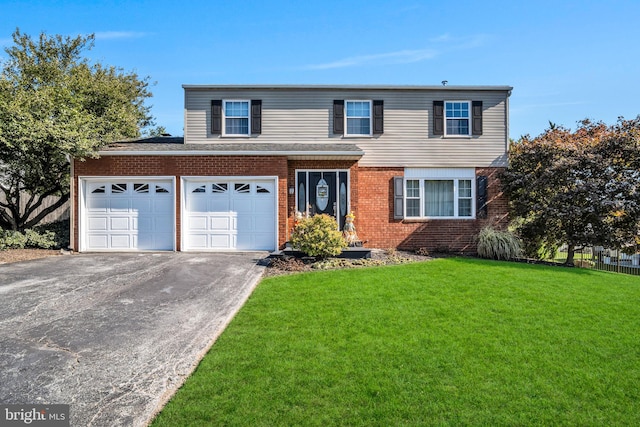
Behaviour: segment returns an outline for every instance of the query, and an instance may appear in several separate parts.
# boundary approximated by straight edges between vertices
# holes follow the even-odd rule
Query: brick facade
[[[140,156],[105,156],[101,158],[82,161],[75,160],[73,181],[74,191],[73,205],[77,213],[78,201],[78,177],[141,176],[173,176],[179,184],[181,176],[278,176],[278,218],[287,218],[287,158],[283,156],[164,156],[142,155]],[[180,250],[181,232],[180,185],[176,187],[176,234],[177,250]],[[74,214],[72,244],[74,248],[78,248],[78,216]],[[278,228],[279,244],[284,244],[286,234],[285,223],[281,220]]]
[[[359,167],[356,160],[289,160],[284,156],[164,156],[152,155],[120,156],[119,155],[74,162],[74,210],[77,214],[78,198],[78,177],[141,176],[170,176],[176,178],[176,234],[177,250],[180,250],[181,226],[181,209],[180,178],[184,176],[278,176],[278,244],[283,245],[289,238],[295,215],[295,194],[289,194],[289,187],[295,186],[295,170],[350,170],[350,209],[355,212],[358,236],[365,242],[365,246],[375,248],[388,248],[442,250],[457,252],[475,252],[474,237],[486,223],[501,227],[507,223],[507,201],[500,189],[498,176],[502,168],[476,168],[476,176],[488,176],[488,214],[486,219],[425,220],[393,219],[393,177],[404,175],[404,168],[372,167]],[[74,214],[72,244],[78,249],[78,216]]]
[[[443,219],[419,220],[408,219],[398,220],[393,218],[393,177],[404,175],[404,168],[358,168],[358,209],[356,213],[356,227],[360,238],[365,241],[367,247],[410,249],[426,248],[431,251],[463,252],[474,253],[476,249],[474,238],[482,227],[489,224],[499,227],[507,226],[507,201],[501,190],[498,176],[502,168],[476,168],[476,176],[484,175],[488,177],[488,210],[486,219]]]

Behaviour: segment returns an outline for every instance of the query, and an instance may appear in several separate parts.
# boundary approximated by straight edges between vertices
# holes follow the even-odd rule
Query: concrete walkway
[[[225,254],[159,253],[135,254],[85,254],[55,257],[0,266],[0,403],[23,403],[70,404],[71,426],[144,426],[183,382],[257,285],[264,269],[256,263],[265,253]]]

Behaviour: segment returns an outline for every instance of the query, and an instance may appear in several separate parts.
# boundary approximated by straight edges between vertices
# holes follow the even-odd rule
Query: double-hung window
[[[246,136],[250,134],[249,119],[249,111],[250,101],[246,100],[225,100],[223,103],[224,125],[224,135],[233,135]]]
[[[410,218],[473,218],[474,214],[473,205],[474,190],[472,179],[462,178],[445,179],[441,178],[406,178],[405,183],[405,217]]]
[[[346,100],[345,105],[346,115],[345,113],[346,127],[346,131],[345,135],[350,136],[358,135],[367,136],[371,135],[371,101],[366,101]]]
[[[471,134],[470,117],[471,106],[469,101],[445,101],[445,119],[446,123],[445,130],[445,135],[450,136],[468,136]]]

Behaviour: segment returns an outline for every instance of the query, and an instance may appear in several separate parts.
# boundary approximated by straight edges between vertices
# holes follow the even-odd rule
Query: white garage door
[[[83,219],[84,244],[81,249],[88,251],[105,250],[125,251],[130,250],[174,250],[174,188],[172,180],[114,179],[109,181],[86,181],[84,186],[85,196],[85,205]]]
[[[225,179],[185,180],[185,203],[186,211],[184,229],[185,250],[274,250],[276,245],[276,187],[274,179]]]

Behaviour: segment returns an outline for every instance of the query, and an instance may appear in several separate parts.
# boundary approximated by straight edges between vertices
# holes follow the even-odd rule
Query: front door
[[[311,215],[320,214],[327,214],[337,219],[340,230],[342,230],[348,210],[349,197],[348,188],[348,172],[339,170],[327,171],[309,170],[311,171],[297,171],[296,197],[297,203],[297,211]]]

